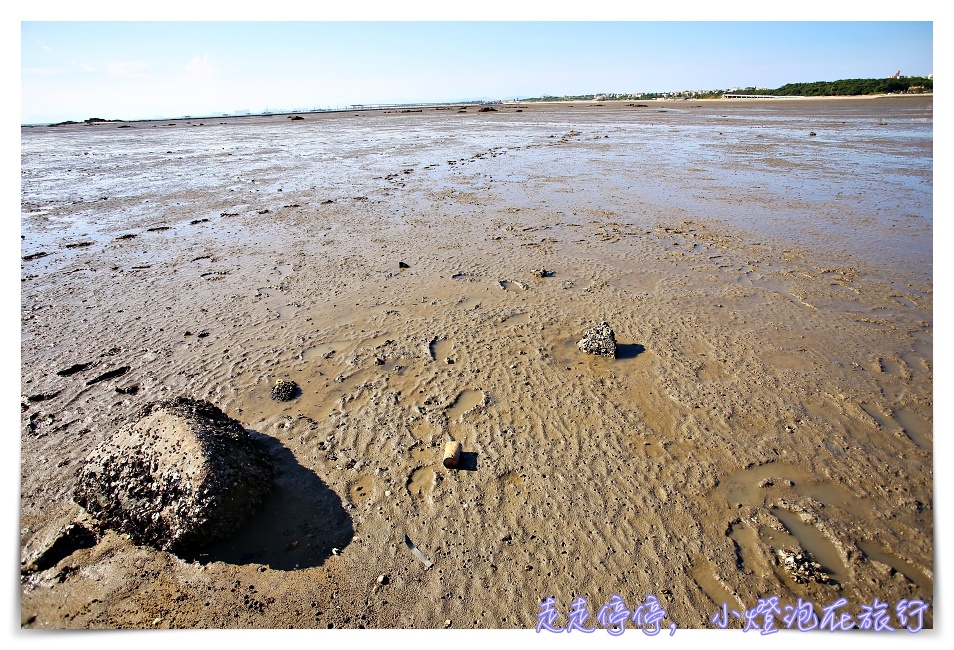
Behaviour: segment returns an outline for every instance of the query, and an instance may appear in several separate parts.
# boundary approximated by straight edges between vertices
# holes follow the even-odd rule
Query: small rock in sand
[[[295,382],[290,380],[278,379],[275,385],[271,390],[271,396],[273,400],[280,401],[288,401],[294,398],[298,390],[298,386]]]
[[[589,329],[578,343],[578,347],[583,351],[587,353],[613,358],[616,358],[617,346],[614,333],[608,324],[604,321],[595,327]]]
[[[831,578],[824,571],[822,566],[803,550],[778,549],[777,554],[784,568],[795,582],[803,584],[810,581],[823,584],[828,584]]]
[[[544,269],[532,269],[530,273],[533,277],[540,278],[546,278],[550,272]]]

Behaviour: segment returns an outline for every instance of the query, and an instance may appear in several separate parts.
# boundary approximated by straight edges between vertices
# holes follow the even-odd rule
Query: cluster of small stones
[[[579,349],[586,353],[603,356],[615,359],[617,351],[617,344],[614,333],[608,324],[604,321],[598,325],[589,329],[578,343]]]
[[[830,580],[829,576],[823,571],[821,565],[815,561],[803,550],[797,551],[782,549],[776,551],[784,568],[795,582],[803,584],[811,581],[817,583],[828,584]]]
[[[297,385],[294,381],[278,379],[275,385],[271,390],[271,399],[278,401],[288,401],[294,398],[298,389]]]
[[[239,423],[208,402],[178,397],[173,399],[149,404],[142,408],[134,419],[93,450],[77,473],[77,483],[73,497],[101,526],[129,534],[137,543],[175,552],[201,546],[229,535],[240,527],[261,504],[271,488],[274,472],[270,457]]]

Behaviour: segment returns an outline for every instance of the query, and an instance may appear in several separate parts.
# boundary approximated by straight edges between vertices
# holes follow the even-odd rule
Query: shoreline
[[[381,114],[413,109],[447,110],[454,107],[475,107],[490,106],[516,107],[527,100],[515,101],[503,100],[497,104],[478,102],[431,103],[419,104],[396,105],[383,108],[342,108],[338,109],[277,112],[265,114],[197,116],[181,117],[132,119],[106,119],[95,124],[104,125],[131,123],[176,122],[206,120],[237,120],[251,118],[287,117],[297,115],[307,115],[311,116],[353,114]],[[648,101],[661,104],[668,103],[679,105],[685,102],[700,101],[709,103],[718,102],[733,102],[739,99],[711,98],[706,99],[687,98],[624,100],[561,100],[549,102],[531,100],[525,108],[534,106],[579,104],[583,105],[604,104],[618,108],[620,104]],[[933,103],[933,93],[808,97],[738,98],[747,101],[769,102],[787,100],[827,101],[871,100],[888,98],[897,99],[909,99],[930,97]],[[20,129],[59,126],[88,126],[83,122],[76,122],[70,125],[55,123],[20,124]]]

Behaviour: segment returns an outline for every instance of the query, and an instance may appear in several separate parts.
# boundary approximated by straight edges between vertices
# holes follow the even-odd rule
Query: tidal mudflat
[[[844,597],[852,615],[877,598],[893,607],[903,599],[934,603],[933,449],[932,98],[537,104],[310,115],[202,119],[21,129],[21,620],[23,627],[534,628],[544,599],[552,595],[563,626],[573,601],[583,596],[593,617],[616,594],[632,609],[653,594],[678,628],[709,628],[724,603],[740,612],[775,594],[781,606],[805,599],[822,608]],[[160,551],[95,524],[72,499],[77,471],[94,448],[147,403],[179,396],[207,400],[241,423],[268,452],[275,467],[274,485],[262,508],[234,535],[187,555]],[[576,345],[586,330],[605,320],[619,342],[616,359],[583,354]],[[296,382],[300,392],[286,402],[270,398],[277,380]],[[451,439],[463,444],[458,467],[444,468],[441,453]]]

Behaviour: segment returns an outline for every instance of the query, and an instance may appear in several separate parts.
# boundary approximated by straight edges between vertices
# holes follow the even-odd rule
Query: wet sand
[[[433,110],[184,120],[22,129],[21,290],[21,568],[40,562],[21,577],[21,625],[38,628],[534,628],[542,599],[554,596],[564,625],[572,600],[583,595],[593,616],[616,593],[633,609],[652,593],[679,628],[706,628],[724,601],[739,612],[774,594],[784,606],[806,598],[820,607],[844,596],[855,614],[866,603],[919,598],[933,605],[933,451],[932,98],[916,97],[854,100],[665,102],[496,106],[496,112]],[[140,546],[113,532],[50,547],[84,512],[70,500],[75,473],[88,453],[145,403],[178,395],[210,400],[261,439],[278,468],[274,490],[264,508],[235,536],[184,558]],[[587,356],[575,347],[586,329],[606,320],[621,346],[616,360]],[[779,550],[807,551],[831,580],[799,584],[786,569]],[[303,393],[288,403],[269,399],[277,378],[296,381]],[[461,464],[453,471],[440,464],[445,443],[462,442]]]

